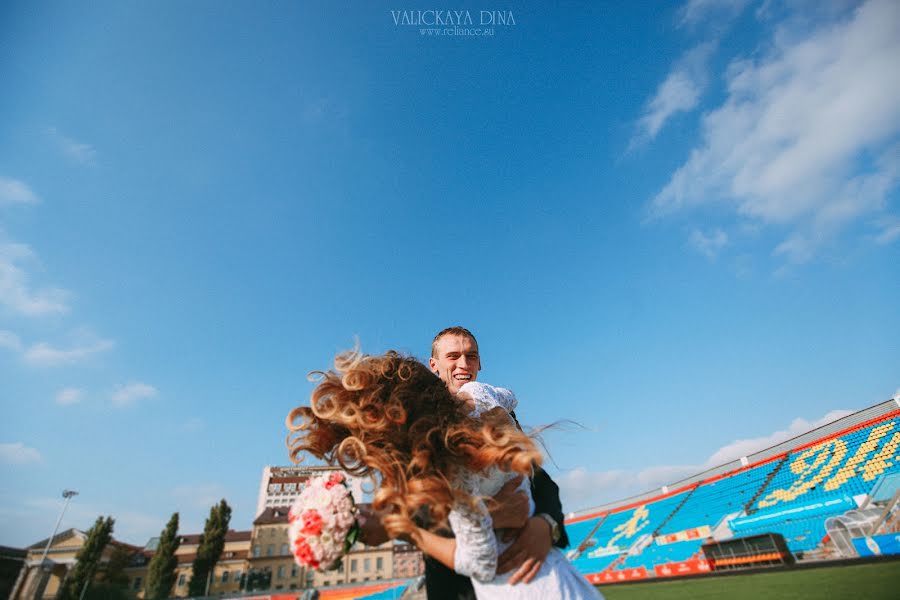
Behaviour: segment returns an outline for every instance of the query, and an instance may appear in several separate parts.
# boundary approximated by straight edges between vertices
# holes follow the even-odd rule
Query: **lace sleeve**
[[[459,391],[469,394],[474,400],[476,408],[474,416],[477,416],[484,412],[498,406],[504,409],[508,412],[514,411],[517,405],[517,400],[514,394],[511,390],[505,388],[497,387],[477,381],[465,383]]]
[[[456,548],[454,556],[454,570],[458,573],[483,582],[492,580],[495,576],[498,557],[498,549],[489,513],[483,501],[478,500],[475,510],[467,506],[455,505],[449,515],[449,522],[456,539]],[[470,493],[477,497],[477,475],[469,474],[461,478],[461,485]]]

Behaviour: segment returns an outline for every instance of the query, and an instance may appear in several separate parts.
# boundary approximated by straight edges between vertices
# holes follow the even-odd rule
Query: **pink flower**
[[[297,559],[302,563],[312,568],[316,568],[319,566],[319,562],[315,560],[312,550],[303,538],[298,538],[295,542],[295,548],[294,553]]]
[[[305,511],[302,516],[303,520],[303,526],[301,530],[302,534],[317,536],[322,532],[322,518],[318,512],[314,509]]]

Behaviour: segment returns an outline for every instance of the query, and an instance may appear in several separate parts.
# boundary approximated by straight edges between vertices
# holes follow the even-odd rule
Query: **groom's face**
[[[451,392],[455,394],[461,386],[470,381],[475,381],[481,368],[480,357],[477,345],[473,339],[463,335],[449,334],[440,338],[435,345],[435,354],[429,360],[430,369],[443,380]]]

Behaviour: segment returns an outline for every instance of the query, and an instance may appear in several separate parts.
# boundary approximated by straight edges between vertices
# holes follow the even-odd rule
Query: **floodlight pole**
[[[40,571],[43,571],[45,567],[44,563],[47,557],[51,545],[58,531],[62,519],[65,513],[69,503],[72,497],[76,496],[78,492],[74,490],[63,490],[62,495],[65,499],[65,503],[56,523],[53,532],[47,542],[43,551],[38,567]],[[35,579],[34,590],[34,595],[36,597],[41,587],[39,579],[43,576],[39,575],[38,579]]]
[[[64,515],[71,498],[78,494],[78,492],[74,490],[63,490],[62,495],[66,500],[55,526],[52,534],[48,540],[43,552],[40,562],[41,567],[48,554],[49,549],[56,534],[59,526]]]

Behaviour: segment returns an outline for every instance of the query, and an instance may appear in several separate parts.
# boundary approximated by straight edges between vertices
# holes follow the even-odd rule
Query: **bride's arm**
[[[522,488],[523,478],[520,476],[507,482],[490,503],[490,515],[493,527],[508,528],[518,530],[527,522],[530,508],[527,495]],[[454,571],[454,557],[457,545],[455,539],[441,536],[422,528],[417,528],[416,532],[410,535],[410,541],[426,554],[440,562]],[[365,541],[369,544],[369,536],[365,536]]]
[[[457,573],[482,581],[490,581],[495,577],[498,557],[498,551],[490,517],[484,505],[479,501],[477,510],[458,506],[451,510],[448,519],[455,538],[446,538],[419,527],[410,536],[412,542],[422,551]]]
[[[479,581],[489,581],[495,578],[498,558],[498,548],[491,518],[482,500],[477,500],[474,507],[457,504],[451,510],[448,517],[449,524],[455,536],[456,546],[453,556],[453,569],[458,573]]]
[[[483,501],[478,498],[478,477],[470,472],[456,479],[456,485],[468,492],[474,499],[472,504],[458,503],[453,505],[448,516],[448,521],[455,538],[444,538],[419,527],[411,536],[412,540],[424,552],[457,573],[481,581],[490,581],[495,577],[498,558],[498,549],[491,518]]]
[[[422,528],[418,528],[410,536],[411,541],[423,552],[442,563],[451,570],[455,570],[454,565],[454,558],[456,550],[456,539],[443,537]]]

